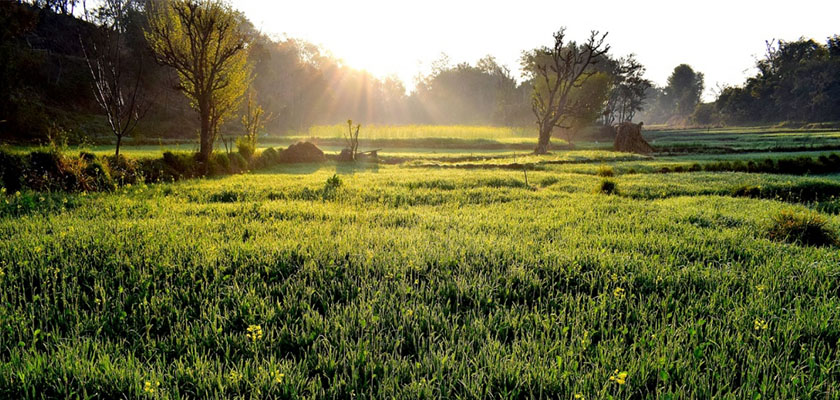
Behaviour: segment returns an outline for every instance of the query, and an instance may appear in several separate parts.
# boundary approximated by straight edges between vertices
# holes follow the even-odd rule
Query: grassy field
[[[840,185],[840,178],[731,173],[640,174],[618,175],[616,195],[599,194],[600,176],[563,171],[576,163],[554,165],[529,173],[529,187],[521,171],[397,166],[302,165],[225,178],[126,188],[111,194],[10,196],[0,226],[4,241],[0,242],[0,397],[189,398],[575,398],[837,398],[840,378],[840,254],[834,247],[812,247],[769,240],[767,233],[773,215],[787,208],[803,213],[808,206],[775,200],[731,197],[737,187],[754,184],[796,188],[817,184]],[[840,217],[822,214],[836,232]],[[590,165],[618,165],[600,159]]]
[[[775,234],[780,216],[795,214],[823,222],[831,236],[840,231],[840,174],[814,176],[735,172],[656,173],[661,167],[819,155],[823,152],[689,154],[649,157],[599,150],[561,151],[542,157],[500,151],[407,149],[400,154],[415,160],[397,164],[300,164],[220,178],[124,187],[112,193],[3,193],[0,197],[0,384],[0,398],[144,398],[155,399],[256,398],[589,398],[840,398],[840,253],[837,246],[787,241]],[[154,155],[154,146],[132,150]]]

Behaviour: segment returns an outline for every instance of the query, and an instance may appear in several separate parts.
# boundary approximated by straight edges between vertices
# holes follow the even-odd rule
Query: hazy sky
[[[824,42],[829,35],[840,34],[840,0],[765,1],[719,0],[689,2],[681,1],[498,1],[429,0],[412,2],[395,0],[297,1],[233,0],[233,5],[244,12],[255,25],[265,33],[300,38],[320,45],[352,67],[365,69],[378,76],[394,74],[402,78],[410,90],[418,72],[427,73],[431,62],[445,52],[454,63],[465,61],[473,63],[487,54],[493,55],[518,75],[518,61],[522,51],[551,43],[551,33],[564,25],[570,38],[583,40],[591,29],[609,31],[608,41],[613,55],[635,54],[647,68],[647,77],[661,86],[676,65],[685,62],[706,75],[706,98],[710,99],[717,84],[741,84],[746,76],[753,74],[755,58],[764,55],[766,40],[776,38],[791,40],[804,36]]]

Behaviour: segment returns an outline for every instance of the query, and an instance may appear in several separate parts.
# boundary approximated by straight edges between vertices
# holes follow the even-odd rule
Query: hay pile
[[[616,134],[614,144],[614,149],[617,151],[648,155],[654,151],[652,148],[641,135],[641,131],[643,123],[635,124],[628,122],[624,122],[615,126]]]
[[[325,161],[326,158],[322,150],[310,142],[299,142],[293,145],[279,153],[279,158],[281,162],[290,163],[313,162],[318,162]]]

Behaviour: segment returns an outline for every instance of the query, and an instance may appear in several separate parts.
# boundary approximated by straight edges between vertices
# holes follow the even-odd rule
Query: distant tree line
[[[811,39],[801,39],[790,42],[780,40],[768,41],[766,55],[756,63],[758,74],[747,79],[743,85],[723,88],[714,103],[707,105],[705,110],[699,109],[697,116],[698,122],[734,124],[791,121],[809,122],[840,121],[840,36],[834,35],[823,44]]]
[[[185,85],[184,75],[191,75],[171,54],[160,54],[169,47],[165,32],[149,35],[162,27],[161,21],[149,17],[154,4],[168,4],[174,1],[110,0],[90,11],[84,1],[34,1],[0,2],[0,52],[3,74],[0,80],[0,133],[5,140],[44,140],[60,133],[78,141],[85,136],[114,133],[119,141],[126,123],[137,124],[135,136],[156,137],[192,137],[196,131],[206,131],[211,139],[221,131],[242,129],[235,118],[222,117],[220,110],[200,107],[202,94]],[[534,125],[533,104],[536,78],[533,52],[523,52],[524,81],[517,81],[507,66],[501,65],[490,55],[473,63],[452,64],[446,56],[434,62],[430,73],[418,77],[410,93],[399,79],[392,77],[379,78],[350,67],[311,43],[293,38],[272,38],[257,31],[241,13],[228,7],[237,25],[234,31],[241,35],[247,60],[248,84],[262,109],[273,118],[264,122],[267,132],[303,131],[312,125],[344,121],[349,117],[361,123],[398,123]],[[575,129],[590,123],[610,124],[632,119],[642,108],[651,83],[642,77],[644,69],[632,56],[616,60],[607,54],[596,54],[585,75],[597,73],[601,93],[588,92],[587,113],[575,115]],[[145,118],[138,122],[134,108],[125,106],[126,99],[139,99]],[[244,103],[238,97],[227,105],[244,113]],[[123,65],[117,73],[103,73],[112,65]],[[191,105],[208,118],[194,118]],[[218,119],[217,127],[201,123]]]

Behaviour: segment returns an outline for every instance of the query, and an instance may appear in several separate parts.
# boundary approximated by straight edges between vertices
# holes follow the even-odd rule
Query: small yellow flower
[[[574,399],[583,400],[586,398],[580,393],[578,393],[574,395]]]
[[[263,338],[263,333],[262,329],[260,325],[249,325],[247,329],[246,338],[250,339],[251,341],[255,342]]]
[[[143,387],[144,392],[151,394],[155,393],[157,388],[161,385],[159,381],[155,381],[154,385],[151,381],[145,381],[144,388]]]
[[[626,371],[621,372],[620,373],[618,369],[616,369],[613,375],[610,376],[609,380],[614,382],[620,385],[625,385],[628,374]]]
[[[20,191],[16,191],[15,194],[16,197],[20,197],[21,195]]]
[[[45,200],[45,198],[41,196],[39,196],[39,200],[40,202],[44,202]]]
[[[234,370],[231,370],[229,373],[228,377],[231,382],[238,382],[240,381],[242,377],[241,373],[238,372]]]
[[[279,384],[282,383],[285,376],[285,374],[279,372],[279,370],[278,370],[273,373],[275,383]]]
[[[757,284],[756,289],[759,293],[765,292],[763,291],[766,290],[766,286],[764,285],[758,285]]]
[[[618,287],[613,291],[614,297],[618,298],[619,299],[623,299],[625,296],[625,290],[622,288]]]
[[[768,322],[765,320],[761,318],[756,318],[754,322],[754,329],[758,331],[762,330],[766,330],[769,326]]]

